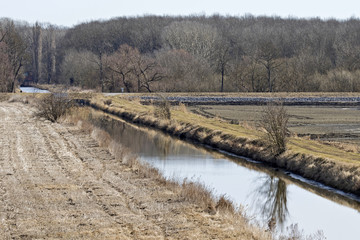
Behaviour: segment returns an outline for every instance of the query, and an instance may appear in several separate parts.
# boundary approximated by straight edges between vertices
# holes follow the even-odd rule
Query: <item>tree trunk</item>
[[[41,66],[42,60],[42,33],[41,26],[37,23],[35,23],[35,25],[33,28],[33,49],[34,53],[33,54],[34,74],[34,79],[37,84],[41,78],[42,72]]]
[[[221,92],[223,92],[224,88],[224,76],[225,72],[223,67],[221,70]]]
[[[53,29],[51,33],[50,51],[50,55],[51,53],[50,60],[50,65],[51,63],[50,69],[50,73],[49,84],[55,82],[54,80],[56,75],[56,43],[55,32]]]

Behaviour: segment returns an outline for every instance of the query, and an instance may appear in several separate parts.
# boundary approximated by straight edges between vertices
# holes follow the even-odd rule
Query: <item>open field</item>
[[[347,143],[360,144],[360,107],[338,106],[286,106],[286,110],[290,117],[289,122],[289,130],[301,136],[307,135],[314,139],[337,141]],[[199,105],[195,106],[190,106],[188,110],[210,117],[218,117],[235,122],[246,123],[252,126],[258,126],[263,110],[263,106],[235,105]]]
[[[249,226],[244,217],[218,213],[206,209],[185,199],[176,188],[170,187],[162,181],[147,177],[141,166],[125,164],[114,156],[91,137],[89,133],[74,125],[53,123],[32,117],[35,109],[28,104],[0,102],[0,217],[1,221],[0,230],[1,239],[270,239],[267,235]]]

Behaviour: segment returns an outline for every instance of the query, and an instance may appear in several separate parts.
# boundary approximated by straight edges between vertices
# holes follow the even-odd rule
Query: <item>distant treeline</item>
[[[270,17],[256,17],[249,15],[235,17],[214,15],[210,17],[204,16],[171,17],[165,16],[120,17],[106,21],[95,21],[80,24],[71,28],[62,28],[48,24],[37,23],[33,26],[3,18],[0,22],[0,91],[12,91],[17,81],[21,83],[56,83],[116,92],[123,90],[128,92],[153,91],[218,91],[263,92],[292,91],[296,92],[317,91],[360,91],[360,19],[337,20],[305,19]]]

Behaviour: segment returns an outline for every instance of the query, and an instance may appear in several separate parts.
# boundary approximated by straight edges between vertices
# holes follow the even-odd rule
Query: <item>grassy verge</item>
[[[263,133],[260,131],[238,125],[230,124],[215,118],[210,119],[188,112],[182,108],[178,108],[174,107],[171,111],[171,120],[167,120],[156,118],[153,114],[154,110],[153,106],[145,106],[140,104],[138,100],[130,100],[119,97],[112,97],[112,102],[111,106],[104,104],[105,98],[99,96],[94,98],[90,101],[90,105],[95,108],[103,111],[123,118],[130,121],[159,129],[172,135],[184,139],[201,143],[236,154],[248,157],[293,172],[309,179],[317,181],[340,190],[358,195],[360,195],[360,154],[350,152],[312,140],[295,137],[290,138],[287,151],[275,158],[270,151],[261,140]]]

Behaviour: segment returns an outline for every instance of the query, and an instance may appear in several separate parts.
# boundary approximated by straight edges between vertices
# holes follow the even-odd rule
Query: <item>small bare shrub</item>
[[[104,104],[110,106],[112,104],[112,100],[110,99],[106,99],[104,102]]]
[[[180,102],[179,101],[178,110],[184,113],[188,113],[188,111],[185,104]]]
[[[222,195],[217,202],[216,207],[217,210],[220,211],[226,212],[234,214],[235,212],[234,204],[229,198],[224,195]]]
[[[263,110],[263,115],[262,115],[260,124],[266,132],[265,141],[271,148],[273,154],[278,155],[282,153],[286,150],[286,146],[287,136],[289,132],[287,126],[288,121],[289,117],[282,103],[269,103]]]
[[[12,95],[8,100],[8,102],[12,103],[13,102],[20,102],[25,104],[29,104],[29,100],[27,96],[16,95]]]
[[[165,97],[161,96],[161,100],[155,107],[154,113],[155,117],[156,117],[169,120],[171,119],[171,113],[170,109],[171,107],[169,102]]]
[[[39,102],[38,107],[38,111],[36,115],[39,117],[43,117],[53,122],[56,122],[59,118],[67,113],[70,109],[72,105],[72,101],[71,101],[66,93],[53,93],[46,96]]]
[[[215,205],[212,192],[209,190],[207,188],[204,184],[197,182],[191,182],[186,179],[184,179],[183,184],[182,182],[180,196],[184,198],[187,201],[197,204],[202,207],[212,212],[215,211]]]

